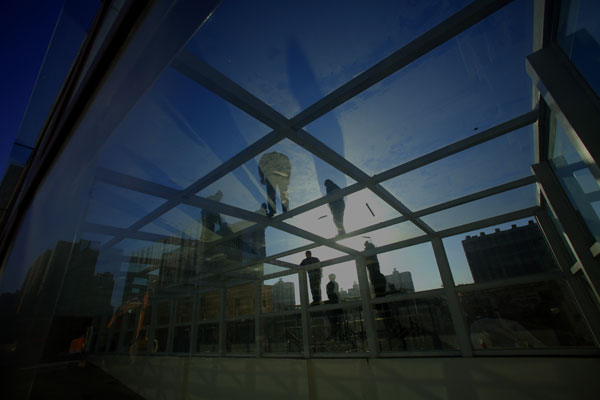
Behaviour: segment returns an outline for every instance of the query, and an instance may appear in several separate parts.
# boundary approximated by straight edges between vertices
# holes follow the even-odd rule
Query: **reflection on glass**
[[[187,298],[177,299],[176,302],[176,311],[175,322],[180,323],[191,322],[192,318],[193,306],[193,297],[185,297]]]
[[[174,334],[173,348],[173,352],[180,353],[186,353],[190,351],[191,333],[191,326],[185,325],[187,326],[181,326],[175,327]]]
[[[454,279],[456,285],[487,282],[549,271],[558,269],[556,264],[539,227],[531,218],[516,221],[442,239]]]
[[[427,243],[422,244],[366,257],[366,266],[374,296],[379,297],[389,294],[400,294],[440,288],[442,285],[441,280],[431,245]]]
[[[158,343],[156,352],[166,352],[167,347],[168,333],[168,328],[159,328],[161,329],[156,329],[154,333],[155,333],[154,340]]]
[[[600,186],[594,178],[584,162],[575,149],[562,125],[553,116],[552,120],[549,155],[550,163],[576,211],[597,241],[600,241]]]
[[[218,291],[201,292],[198,297],[198,320],[202,321],[207,320],[215,320],[219,318],[220,310],[221,307],[220,302],[220,292]]]
[[[227,322],[226,327],[226,348],[227,352],[240,353],[253,353],[256,351],[255,334],[255,324],[254,319],[242,319],[244,320],[239,320]]]
[[[309,231],[325,238],[331,238],[343,233],[337,228],[337,224],[343,225],[345,232],[350,232],[401,216],[398,212],[382,200],[367,188],[344,197],[344,207],[343,218],[338,218],[338,224],[335,221],[333,210],[341,209],[341,204],[333,202],[327,205],[321,206],[284,221],[292,225]]]
[[[161,302],[156,305],[157,320],[157,325],[164,325],[169,323],[171,315],[170,302]]]
[[[285,139],[258,155],[240,167],[200,191],[198,195],[202,197],[208,197],[220,191],[223,195],[221,200],[223,203],[260,214],[274,216],[324,196],[326,192],[323,182],[327,179],[332,179],[341,187],[345,187],[353,181],[327,163],[291,141]]]
[[[531,175],[530,166],[534,163],[533,156],[533,142],[531,133],[532,127],[527,126],[520,129],[427,165],[385,182],[381,184],[413,211],[420,210],[502,184]]]
[[[558,31],[557,40],[560,46],[597,94],[600,94],[600,60],[597,55],[600,54],[600,24],[598,21],[598,15],[600,15],[600,3],[594,0],[566,0],[561,2],[560,19]]]
[[[472,345],[474,349],[578,347],[593,346],[593,342],[585,323],[565,283],[554,281],[548,281],[470,292],[471,291],[459,292],[459,298],[465,312],[470,331]]]
[[[274,352],[299,353],[303,350],[302,325],[300,314],[272,317],[266,317],[262,318],[262,350],[265,352]]]
[[[262,311],[263,313],[284,311],[296,309],[300,306],[299,285],[298,276],[295,272],[294,274],[282,277],[264,281],[262,289]]]
[[[205,352],[214,353],[218,351],[219,341],[219,325],[216,323],[210,323],[208,324],[202,324],[198,325],[197,330],[197,335],[196,352],[202,353]]]
[[[368,351],[367,342],[361,307],[356,308],[334,309],[318,312],[311,312],[310,316],[312,341],[312,350],[314,353],[327,352],[364,352]]]
[[[254,314],[255,310],[254,308],[255,290],[255,284],[246,284],[242,285],[236,286],[227,289],[226,300],[226,315],[229,317],[234,317]]]
[[[372,231],[345,239],[339,240],[338,243],[345,246],[361,251],[365,249],[365,242],[368,241],[378,246],[386,245],[424,235],[424,232],[411,222],[407,221],[398,224]]]
[[[145,94],[129,112],[104,145],[100,153],[99,166],[124,174],[176,189],[184,189],[195,182],[268,132],[269,128],[264,125],[177,71],[169,68],[163,72]],[[139,140],[141,131],[145,140]]]
[[[328,290],[328,286],[332,281],[337,295],[338,302],[356,301],[360,299],[360,290],[356,270],[356,262],[350,261],[318,269],[315,270],[322,273],[316,275],[319,279],[314,278],[314,286],[310,287],[310,274],[308,278],[309,299],[312,295],[313,303],[315,294],[319,295],[319,302],[312,304],[314,306],[322,302],[326,304],[333,302],[330,294],[332,290]],[[318,253],[313,253],[313,257],[317,254]]]
[[[302,2],[270,2],[250,4],[243,1],[223,2],[187,45],[188,49],[287,117],[291,117],[323,96],[428,30],[468,4],[467,0],[416,2],[382,2],[375,8],[361,2],[345,2],[342,7],[337,3],[316,1]]]
[[[474,201],[442,211],[424,216],[422,220],[435,230],[442,230],[515,211],[536,206],[537,204],[537,189],[535,184],[532,184]]]
[[[474,131],[482,131],[531,110],[531,82],[523,66],[523,61],[531,52],[533,7],[530,1],[521,0],[513,2],[400,70],[307,126],[308,131],[369,175],[379,173],[471,135]]]
[[[125,228],[131,225],[159,206],[163,204],[166,200],[102,182],[96,182],[90,194],[88,207],[85,218],[86,222],[95,223],[116,227]]]
[[[427,350],[458,349],[456,336],[445,298],[431,298],[429,299],[413,299],[389,303],[382,303],[374,305],[375,319],[380,351],[385,352]]]

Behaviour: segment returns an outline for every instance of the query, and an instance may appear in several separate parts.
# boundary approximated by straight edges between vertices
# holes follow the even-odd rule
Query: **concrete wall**
[[[138,357],[133,360],[125,356],[107,356],[90,360],[147,399],[188,399],[192,400],[241,399],[279,400],[314,399],[366,399],[373,400],[396,399],[480,399],[484,400],[557,399],[600,399],[600,358],[560,358],[556,357],[538,358],[423,358],[401,359],[313,359],[309,360],[283,359],[171,357]]]

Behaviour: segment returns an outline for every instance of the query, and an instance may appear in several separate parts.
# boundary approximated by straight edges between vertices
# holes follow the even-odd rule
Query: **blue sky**
[[[0,115],[0,169],[3,173],[14,140],[18,131],[41,65],[43,60],[64,0],[3,0],[0,4],[0,74],[1,78]]]

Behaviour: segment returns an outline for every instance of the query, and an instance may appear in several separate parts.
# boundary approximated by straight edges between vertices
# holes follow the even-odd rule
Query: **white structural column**
[[[600,136],[597,129],[600,125],[600,103],[598,97],[578,73],[570,61],[556,44],[551,44],[527,57],[527,71],[538,89],[558,120],[562,124],[579,154],[589,168],[598,183],[600,183]]]
[[[456,333],[461,353],[465,357],[472,357],[473,353],[471,345],[470,337],[455,288],[455,285],[441,237],[433,237],[431,242],[443,285],[448,304],[449,310]]]
[[[220,302],[219,325],[219,355],[224,356],[226,351],[226,304],[227,288],[225,287],[221,289],[220,296]]]
[[[308,292],[307,271],[303,270],[298,271],[299,285],[301,308],[302,334],[303,349],[303,353],[305,358],[309,358],[311,351],[310,347],[311,343],[309,322],[310,322],[309,314],[308,309],[309,305]]]
[[[584,227],[568,198],[562,189],[559,182],[548,163],[532,165],[532,169],[537,178],[547,202],[557,217],[565,232],[568,240],[572,247],[577,258],[596,298],[600,300],[600,265],[594,258],[590,250],[591,243],[586,235]]]
[[[582,312],[584,317],[588,323],[590,329],[595,343],[598,347],[600,344],[600,316],[596,308],[587,294],[583,282],[576,276],[571,273],[571,258],[568,253],[568,251],[561,239],[560,234],[546,210],[540,210],[536,215],[536,219],[544,235],[548,242],[560,269],[565,275],[567,281],[572,290],[573,295]]]
[[[254,296],[255,318],[255,334],[256,352],[256,356],[259,357],[262,355],[262,346],[261,325],[262,303],[262,289],[263,285],[262,276],[262,270],[261,273],[261,278],[254,285]]]
[[[363,319],[367,335],[367,339],[370,358],[377,357],[379,353],[378,339],[373,310],[371,304],[371,294],[369,281],[367,275],[365,258],[362,256],[357,258],[356,263],[356,267],[359,284],[363,313]]]

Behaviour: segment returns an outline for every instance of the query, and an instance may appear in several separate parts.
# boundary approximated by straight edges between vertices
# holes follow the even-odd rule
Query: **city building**
[[[50,47],[40,76],[60,79],[51,91],[34,88],[32,102],[44,100],[23,118],[28,140],[16,139],[32,148],[6,207],[0,233],[0,320],[12,326],[0,335],[0,371],[9,381],[0,391],[5,398],[42,398],[50,387],[64,398],[88,396],[96,383],[113,396],[106,374],[143,398],[236,399],[311,399],[397,397],[416,399],[559,398],[595,399],[600,391],[597,372],[600,368],[600,237],[597,201],[600,193],[600,105],[598,79],[599,3],[591,0],[501,0],[393,2],[322,2],[157,0],[152,2],[101,2],[95,18],[88,21],[75,54]],[[93,370],[106,375],[70,385],[46,378],[79,376]],[[340,286],[340,302],[328,302],[325,289],[331,272]],[[65,79],[48,67],[55,59],[68,66]],[[62,19],[56,30],[68,41],[69,21]],[[301,265],[308,250],[319,260]]]
[[[483,232],[478,236],[468,236],[461,242],[464,250],[474,282],[479,283],[531,274],[540,273],[554,268],[555,262],[537,225],[531,219],[527,225],[518,227],[514,223],[509,230],[496,229],[494,233],[488,235]]]

